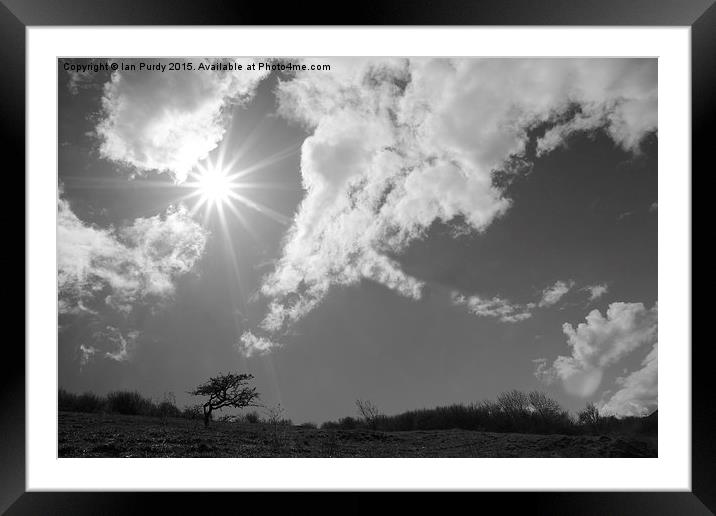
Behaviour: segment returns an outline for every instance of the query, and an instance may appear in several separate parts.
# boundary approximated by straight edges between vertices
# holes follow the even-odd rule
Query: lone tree
[[[237,374],[229,373],[211,377],[206,383],[199,385],[195,390],[188,393],[197,396],[209,396],[208,400],[203,405],[204,423],[207,427],[211,419],[212,410],[221,409],[225,407],[232,407],[241,408],[249,406],[261,406],[253,402],[259,398],[255,387],[251,387],[247,384],[254,378],[252,374]]]

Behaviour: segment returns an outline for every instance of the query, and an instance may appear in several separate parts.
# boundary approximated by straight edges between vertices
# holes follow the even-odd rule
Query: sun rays
[[[258,189],[280,189],[282,185],[249,180],[250,176],[254,176],[263,169],[298,152],[295,146],[281,150],[266,158],[249,166],[241,168],[237,167],[240,153],[230,160],[225,160],[225,149],[220,149],[215,159],[208,158],[190,171],[187,180],[179,185],[182,189],[189,189],[190,192],[180,197],[179,202],[185,202],[189,205],[191,214],[195,215],[203,211],[205,224],[216,214],[221,225],[227,227],[227,211],[232,213],[247,231],[252,232],[242,208],[249,208],[283,225],[290,223],[289,217],[261,203],[252,196],[252,191]]]
[[[239,179],[240,173],[233,173],[221,163],[208,163],[197,166],[195,170],[189,173],[189,178],[181,186],[192,190],[186,199],[196,199],[192,209],[192,213],[198,213],[203,207],[208,214],[211,210],[223,210],[224,206],[230,203],[238,197],[237,191],[243,187]]]
[[[223,203],[228,201],[233,188],[240,187],[240,184],[233,183],[231,178],[227,175],[226,170],[216,167],[210,167],[203,170],[197,177],[196,185],[202,202],[217,205],[215,204]]]

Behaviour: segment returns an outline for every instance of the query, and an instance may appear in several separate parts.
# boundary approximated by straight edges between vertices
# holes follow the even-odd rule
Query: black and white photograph
[[[326,458],[507,457],[658,458],[658,59],[615,57],[244,57],[66,58],[57,59],[57,393],[59,458],[321,457]]]

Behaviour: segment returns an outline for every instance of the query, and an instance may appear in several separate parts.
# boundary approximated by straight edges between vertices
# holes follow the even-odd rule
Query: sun
[[[289,221],[288,217],[258,202],[253,193],[257,189],[272,189],[277,186],[273,183],[247,181],[247,177],[260,171],[265,167],[286,158],[296,151],[292,148],[288,148],[247,167],[237,168],[238,155],[225,162],[223,152],[214,160],[208,158],[194,167],[189,173],[185,181],[181,182],[178,186],[189,191],[179,197],[176,202],[194,202],[189,211],[193,215],[203,211],[205,222],[209,222],[213,215],[217,215],[221,224],[226,227],[227,221],[226,216],[229,211],[237,217],[242,225],[247,226],[247,220],[242,211],[243,207],[256,211],[286,226]]]
[[[190,189],[191,193],[187,196],[196,198],[194,209],[196,211],[203,207],[206,211],[207,215],[216,208],[219,212],[225,207],[232,207],[233,202],[241,200],[242,196],[238,192],[244,184],[239,181],[240,173],[234,172],[230,166],[225,166],[221,162],[215,163],[207,162],[206,164],[199,166],[189,174],[189,179],[182,186]]]
[[[233,184],[227,170],[217,167],[208,167],[201,172],[197,177],[196,182],[196,187],[201,200],[211,205],[222,205],[230,200],[232,189],[238,185]]]

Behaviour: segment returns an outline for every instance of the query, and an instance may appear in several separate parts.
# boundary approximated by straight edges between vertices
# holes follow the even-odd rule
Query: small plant
[[[285,427],[290,426],[291,421],[284,418],[284,408],[279,404],[269,407],[265,410],[266,422],[271,425],[272,435],[272,445],[275,450],[281,449],[285,443],[286,439],[286,432]]]
[[[323,444],[323,454],[327,457],[332,457],[336,456],[336,452],[338,447],[338,439],[337,432],[331,429],[327,431],[326,440]]]

